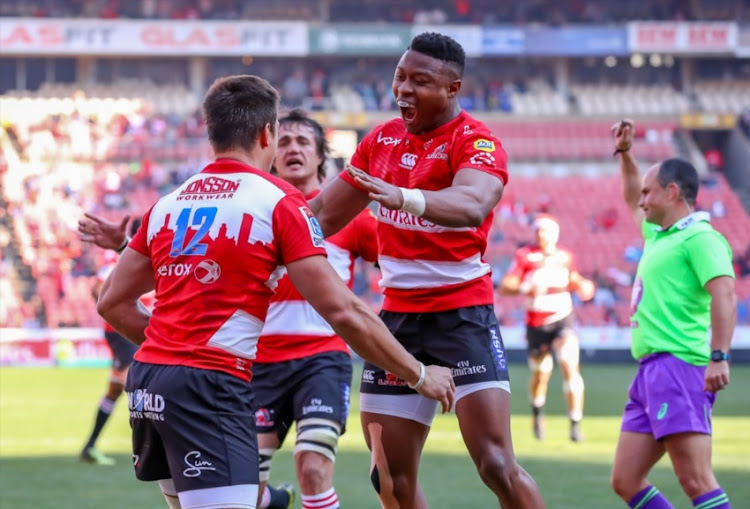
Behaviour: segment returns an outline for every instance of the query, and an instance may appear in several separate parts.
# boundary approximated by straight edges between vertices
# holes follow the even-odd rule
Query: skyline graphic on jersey
[[[204,243],[212,243],[221,238],[231,240],[235,245],[260,243],[269,244],[273,242],[273,212],[278,202],[286,195],[283,191],[264,178],[251,174],[230,174],[220,177],[210,174],[198,174],[156,204],[151,213],[146,240],[150,244],[155,235],[171,232],[174,237],[170,256],[191,255],[205,255]],[[199,202],[179,200],[184,196],[197,194],[207,196]]]

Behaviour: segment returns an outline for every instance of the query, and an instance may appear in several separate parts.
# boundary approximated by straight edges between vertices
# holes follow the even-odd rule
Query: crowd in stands
[[[252,2],[237,0],[41,0],[34,2],[21,2],[14,0],[0,0],[0,16],[63,17],[158,19],[261,20],[275,19],[335,22],[390,22],[436,24],[447,23],[496,24],[508,23],[560,25],[578,23],[622,23],[634,20],[746,20],[750,8],[741,0],[698,0],[687,2],[680,0],[645,0],[640,2],[563,0],[552,2],[544,0],[528,0],[523,2],[499,3],[495,0],[322,0],[303,2],[296,0],[256,0]]]
[[[70,104],[60,100],[37,105],[39,109],[28,107],[11,122],[4,120],[0,135],[0,188],[0,326],[27,327],[100,326],[91,291],[106,253],[80,243],[75,226],[85,210],[119,220],[125,214],[142,215],[156,199],[207,163],[211,153],[206,150],[202,120],[197,112],[182,116],[157,114],[138,101],[115,103],[97,102],[95,109],[84,96],[76,96]],[[630,284],[640,253],[638,233],[619,198],[615,176],[551,178],[514,176],[498,209],[486,256],[498,279],[504,273],[516,248],[532,239],[530,224],[535,213],[546,212],[559,216],[562,226],[562,242],[577,249],[580,272],[600,283],[595,302],[578,306],[579,321],[586,325],[627,324],[627,306]],[[736,255],[741,322],[750,323],[747,310],[750,299],[750,249],[745,232],[750,231],[750,219],[720,174],[715,185],[699,194],[699,205],[706,210],[721,200],[725,216],[716,219],[716,227],[728,237]],[[376,309],[379,305],[378,274],[374,268],[362,266],[358,269],[357,289]],[[523,323],[523,305],[518,299],[501,298],[498,307],[503,325]],[[157,141],[159,146],[199,147],[193,150],[167,152],[156,158],[152,149]],[[548,142],[546,131],[540,130],[534,141],[540,145]],[[610,155],[600,165],[613,164]],[[569,154],[572,163],[577,156]]]

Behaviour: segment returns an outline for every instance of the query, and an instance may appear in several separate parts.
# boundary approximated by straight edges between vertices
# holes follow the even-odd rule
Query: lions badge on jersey
[[[479,139],[474,142],[473,146],[476,150],[480,150],[486,152],[495,152],[495,146],[494,142],[486,139]]]
[[[303,216],[307,222],[308,227],[312,242],[315,247],[324,247],[325,244],[322,229],[318,221],[312,212],[308,207],[300,207],[299,209]]]

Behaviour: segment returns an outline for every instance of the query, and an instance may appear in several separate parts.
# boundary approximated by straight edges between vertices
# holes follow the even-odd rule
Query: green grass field
[[[77,462],[76,455],[88,434],[98,401],[106,387],[107,371],[99,369],[43,369],[1,368],[0,373],[0,508],[7,509],[101,509],[164,509],[165,504],[156,485],[136,482],[130,463],[127,411],[123,397],[102,436],[98,447],[118,458],[116,467],[96,467]],[[512,422],[515,448],[522,465],[537,479],[550,509],[612,508],[625,507],[609,489],[608,480],[627,385],[636,365],[586,365],[583,370],[587,385],[587,413],[584,422],[585,442],[576,445],[567,440],[568,425],[563,406],[558,375],[553,378],[548,404],[547,439],[542,445],[531,438],[526,391],[527,373],[525,365],[517,364],[510,366],[514,389]],[[497,508],[497,502],[480,481],[464,448],[454,415],[437,417],[423,457],[420,478],[432,508]],[[731,498],[735,509],[750,508],[750,366],[733,366],[731,386],[720,397],[714,411],[714,465],[718,479]],[[348,433],[342,438],[336,474],[336,487],[344,509],[375,509],[380,507],[368,481],[369,454],[365,448],[356,411],[350,416]],[[666,494],[677,508],[690,508],[665,458],[654,470],[651,480]],[[294,480],[289,443],[274,461],[273,481]],[[355,392],[351,408],[359,408]]]

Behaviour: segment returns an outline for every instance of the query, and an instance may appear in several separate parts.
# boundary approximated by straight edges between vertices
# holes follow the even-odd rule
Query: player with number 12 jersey
[[[144,217],[142,226],[128,247],[151,257],[158,301],[145,332],[147,338],[134,358],[140,362],[187,366],[223,371],[247,380],[251,378],[250,368],[265,319],[269,301],[285,264],[309,256],[326,253],[320,228],[301,194],[296,188],[280,179],[233,160],[219,159],[171,193],[158,201]],[[246,256],[237,256],[235,246],[241,246]]]

